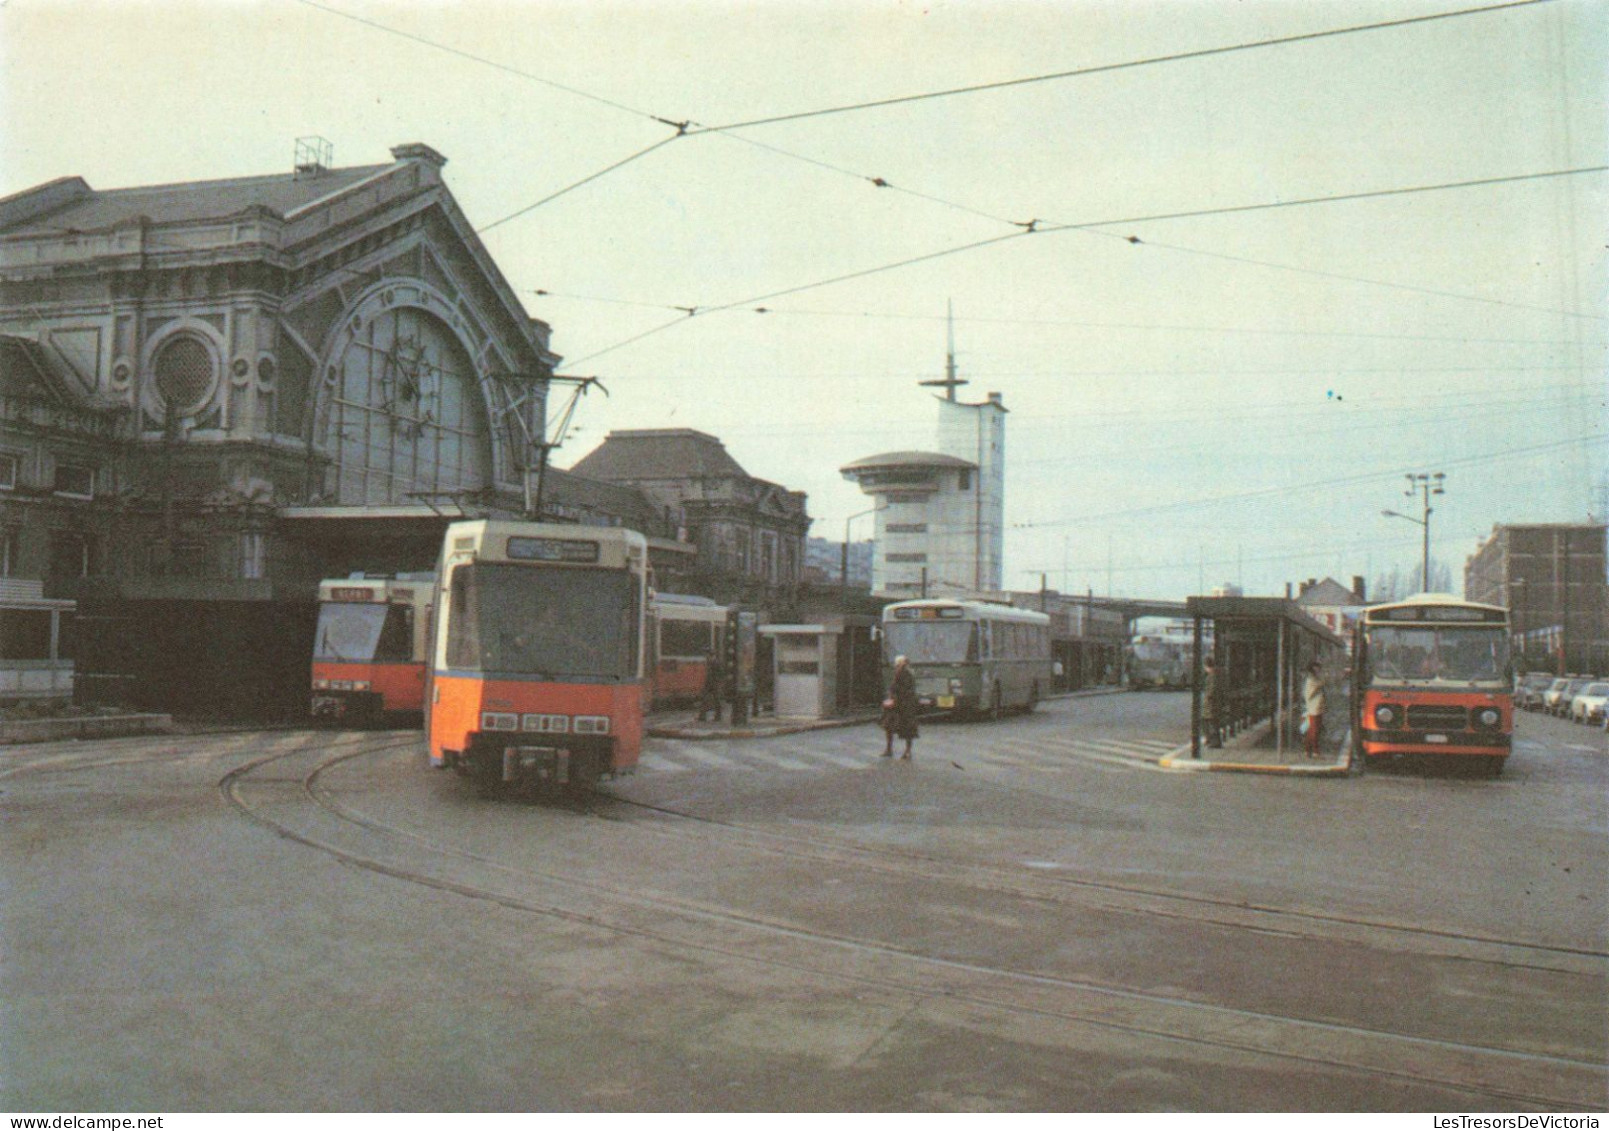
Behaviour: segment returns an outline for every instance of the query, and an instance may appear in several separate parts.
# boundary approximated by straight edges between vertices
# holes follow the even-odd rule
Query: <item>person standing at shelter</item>
[[[907,657],[900,655],[895,659],[893,676],[888,694],[883,703],[883,725],[886,741],[882,757],[891,757],[893,753],[893,742],[896,735],[904,739],[905,745],[901,760],[912,760],[912,742],[918,735],[917,711],[918,707],[914,675],[909,670]]]
[[[1321,666],[1317,660],[1307,666],[1303,689],[1304,711],[1306,718],[1306,731],[1304,735],[1304,752],[1308,758],[1320,757],[1320,739],[1323,716],[1326,704],[1326,695]]]
[[[726,678],[726,672],[718,650],[710,649],[707,654],[705,676],[699,705],[698,722],[704,722],[707,715],[712,715],[715,722],[720,723],[722,714],[722,695]]]
[[[1209,748],[1220,748],[1222,743],[1219,719],[1217,675],[1213,657],[1209,656],[1204,659],[1201,698],[1201,709],[1206,741]]]

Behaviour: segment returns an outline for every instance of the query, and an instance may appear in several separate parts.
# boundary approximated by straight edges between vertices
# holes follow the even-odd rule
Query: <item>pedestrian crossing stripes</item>
[[[1179,743],[1151,737],[1124,740],[1071,735],[1011,737],[988,735],[944,736],[944,741],[918,742],[917,760],[942,760],[959,766],[1060,774],[1082,766],[1106,769],[1157,770],[1160,757],[1179,750]],[[882,764],[878,739],[857,734],[851,739],[815,735],[740,742],[710,743],[669,739],[651,739],[645,746],[638,768],[646,774],[678,774],[703,771],[779,771],[796,773],[867,769]]]

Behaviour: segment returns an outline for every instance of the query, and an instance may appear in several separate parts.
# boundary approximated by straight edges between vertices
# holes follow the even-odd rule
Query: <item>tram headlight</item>
[[[1501,714],[1497,709],[1488,707],[1479,711],[1476,716],[1477,725],[1483,729],[1496,729],[1501,721]]]
[[[574,731],[578,734],[592,734],[607,735],[610,731],[610,719],[606,716],[576,716],[574,720]]]
[[[517,731],[519,727],[519,716],[512,713],[490,712],[483,712],[481,716],[481,730],[486,731]]]
[[[1403,720],[1403,713],[1399,707],[1393,704],[1382,704],[1375,707],[1374,718],[1377,725],[1383,728],[1393,728],[1401,725]]]

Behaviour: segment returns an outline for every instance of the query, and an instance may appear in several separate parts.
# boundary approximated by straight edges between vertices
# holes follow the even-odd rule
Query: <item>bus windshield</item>
[[[1371,674],[1377,680],[1477,682],[1505,680],[1509,664],[1507,632],[1500,627],[1375,627],[1369,634]]]
[[[320,607],[314,649],[314,660],[328,662],[395,662],[412,660],[409,610],[405,606],[370,603],[325,602]]]
[[[976,625],[968,621],[950,620],[949,621],[885,622],[884,627],[886,656],[889,662],[901,654],[912,664],[949,664],[976,663],[978,659]]]
[[[536,675],[552,678],[573,677],[628,679],[637,675],[638,627],[638,588],[633,574],[620,570],[557,568],[507,563],[477,562],[454,569],[450,592],[451,609],[446,660],[449,668]]]

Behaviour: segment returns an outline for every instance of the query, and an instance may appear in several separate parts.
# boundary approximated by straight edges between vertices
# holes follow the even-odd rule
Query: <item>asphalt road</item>
[[[0,1108],[11,1112],[279,1110],[1602,1110],[1609,1106],[1609,757],[1602,732],[1526,715],[1506,774],[1496,781],[1417,768],[1344,780],[1166,773],[1154,762],[1188,738],[1183,695],[1144,694],[1061,701],[999,723],[925,724],[913,764],[880,759],[881,735],[868,726],[741,742],[651,741],[639,774],[604,787],[587,815],[514,801],[481,802],[462,781],[430,769],[412,732],[260,732],[3,748],[0,761]]]

